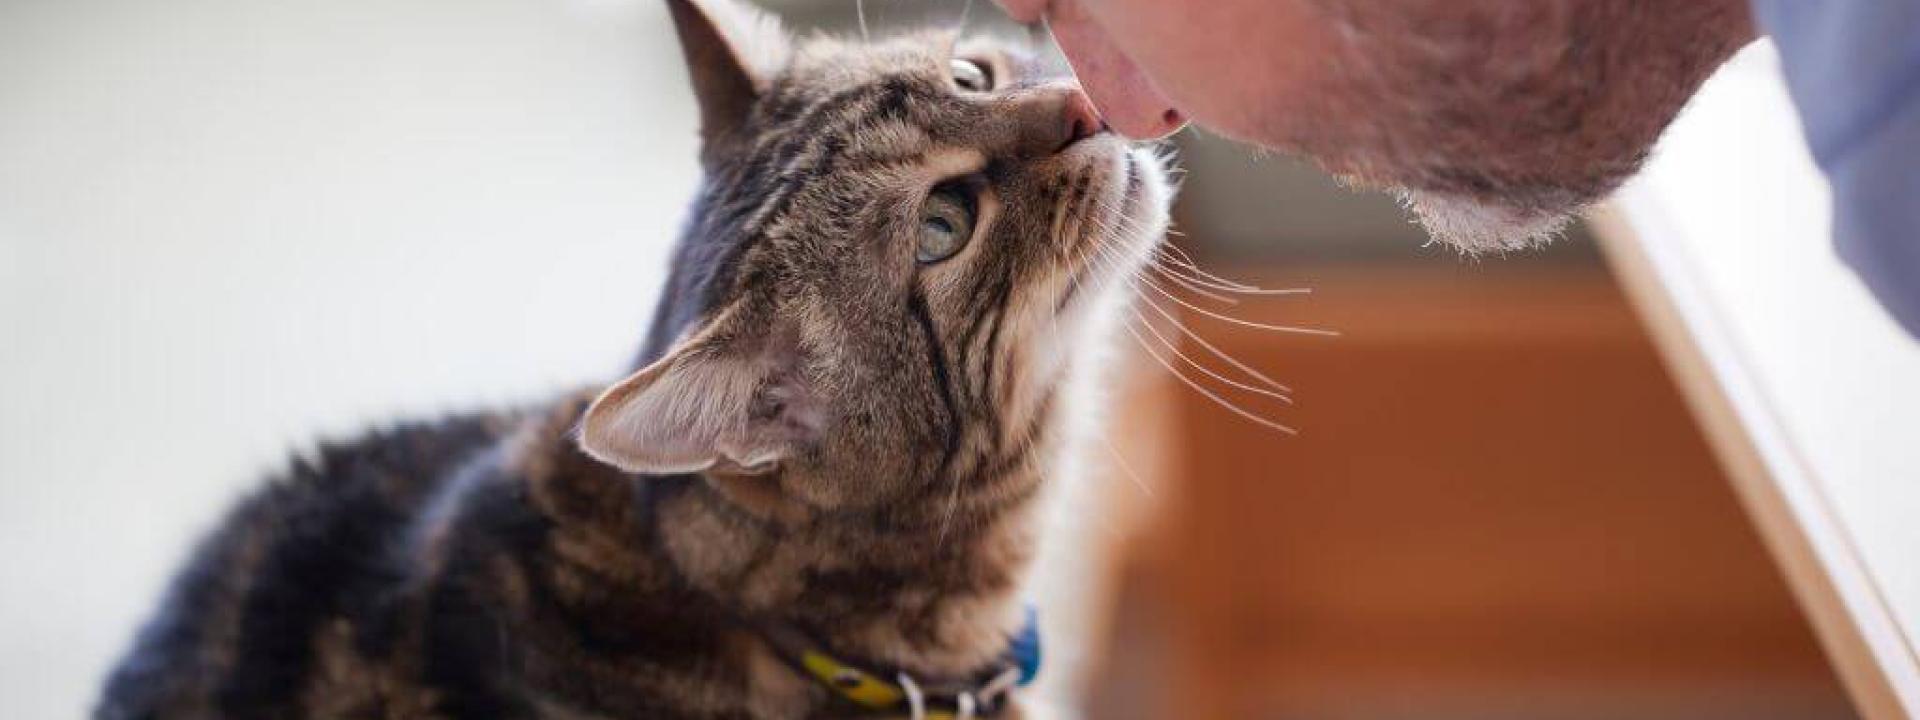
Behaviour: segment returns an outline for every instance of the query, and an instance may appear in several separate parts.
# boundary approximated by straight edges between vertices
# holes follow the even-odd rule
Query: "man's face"
[[[1116,130],[1138,137],[1165,134],[1189,119],[1235,139],[1306,157],[1357,185],[1399,191],[1436,238],[1470,251],[1519,247],[1550,237],[1568,215],[1603,197],[1637,169],[1649,147],[1702,80],[1754,33],[1745,0],[1528,0],[1215,0],[1187,3],[1158,0],[1005,0],[1007,9],[1021,20],[1045,17],[1088,91]]]

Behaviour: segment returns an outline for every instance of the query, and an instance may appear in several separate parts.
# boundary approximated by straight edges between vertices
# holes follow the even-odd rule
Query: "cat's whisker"
[[[1121,227],[1116,227],[1103,216],[1114,214],[1110,205],[1103,201],[1097,201],[1103,215],[1091,218],[1098,232],[1089,235],[1087,244],[1094,252],[1094,260],[1101,262],[1105,262],[1117,269],[1124,269],[1125,259],[1118,256],[1121,251],[1112,246],[1114,233],[1136,231],[1131,220],[1121,216]],[[1131,272],[1112,272],[1108,278],[1102,279],[1105,284],[1120,282],[1134,283]]]
[[[1263,323],[1241,319],[1215,312],[1186,301],[1169,292],[1150,277],[1143,275],[1139,278],[1151,289],[1170,300],[1190,310],[1220,321],[1260,330],[1285,333],[1337,337],[1341,333],[1332,330]]]
[[[1108,451],[1115,465],[1119,467],[1124,475],[1128,477],[1132,484],[1151,500],[1156,497],[1152,489],[1131,467],[1109,438],[1104,434],[1100,434],[1099,438]]]
[[[1207,342],[1150,296],[1136,292],[1134,296],[1210,353],[1240,371],[1275,389],[1268,390],[1231,379],[1205,366],[1179,350],[1177,344],[1153,327],[1151,322],[1135,309],[1129,319],[1141,324],[1184,363],[1195,368],[1206,376],[1229,386],[1279,400],[1291,404],[1291,390]],[[1143,351],[1181,382],[1218,405],[1259,425],[1290,434],[1298,434],[1294,429],[1246,409],[1214,392],[1180,370],[1157,350],[1129,323],[1125,327]],[[1090,234],[1083,250],[1091,247],[1095,263],[1122,263],[1121,252],[1113,245],[1115,229],[1130,229],[1133,221],[1104,207],[1104,216],[1093,218],[1097,233]],[[1137,289],[1144,280],[1159,293],[1187,306],[1191,306],[1170,295],[1143,273],[1119,272],[1110,274]],[[1106,216],[1118,217],[1120,228],[1106,221]],[[1158,254],[1167,245],[1156,243],[1154,250]]]
[[[1221,277],[1200,268],[1190,261],[1163,250],[1155,255],[1156,264],[1166,267],[1171,271],[1178,272],[1194,280],[1225,290],[1243,293],[1263,293],[1265,289],[1254,285]]]
[[[1213,379],[1238,389],[1269,397],[1293,405],[1292,397],[1281,392],[1255,386],[1231,379],[1194,360],[1179,349],[1178,345],[1156,329],[1150,321],[1136,311],[1132,311],[1134,318],[1140,320],[1140,324],[1165,347],[1185,364]]]
[[[1264,290],[1243,285],[1223,283],[1194,273],[1160,255],[1153,257],[1152,267],[1162,274],[1177,276],[1194,284],[1221,292],[1242,295],[1261,294]]]
[[[1229,305],[1236,305],[1240,303],[1239,299],[1230,297],[1208,289],[1199,284],[1177,275],[1168,273],[1157,265],[1150,263],[1144,269],[1151,271],[1160,272],[1168,279],[1179,285],[1185,290],[1221,303]]]
[[[1155,262],[1149,266],[1164,275],[1180,278],[1188,283],[1221,292],[1242,295],[1298,295],[1311,294],[1311,288],[1264,288],[1240,284],[1230,285],[1222,285],[1188,273],[1181,270],[1181,266],[1156,258]]]
[[[1197,263],[1187,251],[1179,245],[1171,243],[1166,243],[1157,248],[1160,253],[1198,272],[1204,272],[1198,267]],[[1185,233],[1176,229],[1170,229],[1168,234],[1179,237],[1188,237]],[[1215,278],[1222,282],[1233,284],[1239,284],[1222,278]]]
[[[1139,297],[1145,305],[1167,320],[1187,338],[1195,342],[1214,356],[1252,377],[1283,393],[1291,393],[1292,389],[1286,385],[1278,382],[1215,346],[1183,323],[1169,311],[1161,306],[1150,297],[1143,295]]]
[[[1189,291],[1228,305],[1237,305],[1240,301],[1222,294],[1215,290],[1235,291],[1235,289],[1210,286],[1203,281],[1197,281],[1185,276],[1179,276],[1160,267],[1159,254],[1160,250],[1157,243],[1153,249],[1154,253],[1144,265],[1142,269],[1160,272]],[[1091,238],[1096,249],[1109,256],[1116,255],[1122,252],[1111,245],[1113,241],[1110,234],[1117,230],[1103,221],[1099,221],[1102,229],[1102,234]],[[1131,232],[1136,229],[1132,227],[1133,221],[1122,216],[1119,231]],[[1118,273],[1126,277],[1127,281],[1137,289],[1138,281],[1131,276],[1135,273]],[[1114,258],[1113,262],[1117,264],[1125,263],[1122,259]]]
[[[1221,407],[1259,425],[1290,435],[1298,435],[1297,430],[1245,409],[1213,392],[1199,383],[1180,372],[1169,362],[1144,341],[1137,333],[1132,333],[1135,340],[1145,352],[1167,369],[1170,374],[1192,389]]]
[[[1143,305],[1150,309],[1168,325],[1177,330],[1181,336],[1199,346],[1209,355],[1243,374],[1252,382],[1256,381],[1285,397],[1291,404],[1292,387],[1277,381],[1207,340],[1196,331],[1189,327],[1176,315],[1164,307],[1153,296],[1137,295],[1138,305]],[[1155,321],[1141,313],[1135,308],[1131,319],[1145,325],[1154,326]],[[1169,345],[1179,346],[1169,338]],[[1235,382],[1228,383],[1237,386]]]
[[[1168,243],[1162,245],[1158,254],[1167,261],[1172,264],[1188,271],[1192,274],[1218,284],[1248,290],[1258,290],[1257,286],[1225,278],[1201,268],[1198,264],[1185,250],[1174,244]]]
[[[863,43],[871,43],[870,35],[865,10],[865,0],[855,0],[856,13],[858,26],[862,39]]]

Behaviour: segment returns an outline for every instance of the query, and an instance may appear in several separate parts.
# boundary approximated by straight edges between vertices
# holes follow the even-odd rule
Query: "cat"
[[[1079,410],[1062,386],[1094,368],[1103,318],[1115,313],[1163,236],[1172,191],[1156,147],[1132,144],[1107,130],[1077,85],[1044,75],[1028,56],[932,31],[867,42],[822,37],[794,40],[771,18],[727,1],[667,0],[698,101],[702,179],[636,371],[603,390],[576,392],[530,408],[396,427],[323,448],[240,503],[194,555],[108,681],[95,718],[614,718],[1019,717],[1014,683],[1034,670],[1016,650],[1029,622],[1019,591],[1040,531],[1041,492],[1063,452],[1065,421]]]

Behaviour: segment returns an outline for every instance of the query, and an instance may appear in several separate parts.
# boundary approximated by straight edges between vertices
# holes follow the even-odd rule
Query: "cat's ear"
[[[783,460],[818,433],[819,415],[799,377],[798,362],[790,337],[782,333],[744,333],[720,326],[729,323],[724,318],[675,348],[664,357],[608,389],[587,409],[581,424],[580,445],[588,455],[629,472],[658,475],[697,472],[715,469],[741,473],[761,472]]]
[[[738,137],[754,103],[775,73],[786,64],[792,40],[776,18],[736,0],[668,0],[668,5],[690,73],[694,91],[700,110],[700,131],[704,146],[703,154],[710,154]]]

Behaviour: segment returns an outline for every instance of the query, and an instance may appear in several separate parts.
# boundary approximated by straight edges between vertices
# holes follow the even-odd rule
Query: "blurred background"
[[[176,565],[233,498],[295,452],[381,422],[518,402],[615,376],[638,347],[696,171],[692,104],[664,9],[652,0],[335,0],[331,2],[15,0],[0,4],[0,581],[0,717],[77,718]],[[1293,407],[1228,394],[1241,407],[1301,430],[1289,437],[1239,418],[1140,349],[1180,332],[1165,323],[1120,339],[1107,431],[1088,443],[1034,588],[1064,660],[1050,668],[1048,692],[1099,718],[1852,718],[1847,701],[1598,251],[1582,229],[1547,251],[1471,261],[1430,245],[1389,197],[1349,193],[1312,168],[1189,131],[1178,137],[1186,178],[1174,241],[1208,270],[1257,285],[1313,290],[1230,305],[1179,290],[1149,298],[1210,343],[1295,389]],[[769,1],[795,27],[852,32],[853,0]],[[874,29],[959,19],[962,3],[867,1]],[[1173,299],[1250,321],[1338,330],[1338,337],[1263,332],[1206,317]],[[976,0],[969,28],[1027,37]]]

